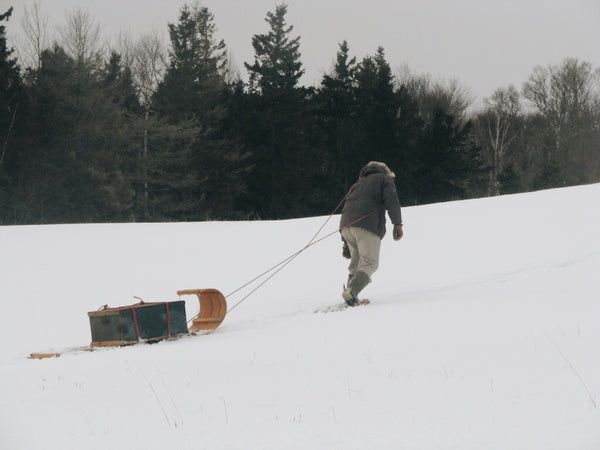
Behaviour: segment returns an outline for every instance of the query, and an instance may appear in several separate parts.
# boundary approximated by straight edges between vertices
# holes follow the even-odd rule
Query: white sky
[[[288,0],[287,23],[294,26],[292,37],[300,36],[302,61],[306,74],[301,81],[305,85],[318,85],[323,74],[332,69],[339,43],[346,39],[352,55],[360,59],[368,55],[374,55],[378,46],[385,48],[387,60],[394,70],[405,64],[416,74],[429,74],[435,79],[445,80],[456,79],[480,99],[490,96],[495,89],[514,84],[519,90],[537,65],[559,64],[567,57],[574,57],[600,68],[600,0],[321,0]],[[42,11],[49,16],[51,30],[64,22],[65,12],[80,7],[88,10],[103,30],[107,38],[115,38],[119,31],[130,32],[133,37],[158,29],[167,37],[167,23],[177,21],[178,13],[185,0],[41,0]],[[266,14],[280,4],[281,0],[202,0],[202,4],[214,14],[219,38],[224,39],[242,75],[247,76],[242,63],[253,61],[252,35],[267,32]],[[20,32],[24,5],[32,5],[30,0],[0,0],[0,13],[12,6],[16,7],[8,26],[9,37]]]

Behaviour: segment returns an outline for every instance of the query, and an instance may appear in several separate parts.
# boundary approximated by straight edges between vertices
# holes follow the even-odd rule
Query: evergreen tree
[[[225,44],[223,40],[217,41],[213,14],[205,7],[200,7],[197,3],[193,6],[184,5],[180,12],[178,24],[169,24],[170,48],[170,63],[163,82],[159,85],[155,100],[155,108],[163,117],[168,117],[171,122],[181,119],[188,119],[193,118],[200,121],[214,109],[220,98],[224,84],[224,69],[227,62]]]
[[[138,94],[134,85],[130,67],[123,67],[122,62],[122,58],[120,54],[113,51],[110,55],[109,60],[105,65],[103,76],[102,76],[107,95],[111,98],[114,103],[123,107],[129,112],[140,114],[142,110],[141,107]]]
[[[130,219],[133,193],[128,176],[132,137],[135,128],[126,118],[122,105],[115,103],[103,84],[101,68],[79,63],[71,57],[57,44],[52,50],[43,51],[40,68],[32,74],[28,88],[31,103],[28,114],[29,127],[32,138],[26,150],[19,160],[19,179],[26,192],[25,196],[31,200],[29,210],[33,216],[29,220],[51,223],[57,222],[104,221],[126,220]]]
[[[422,138],[422,131],[424,127],[424,122],[419,114],[417,102],[403,85],[395,90],[395,95],[397,103],[395,133],[394,141],[395,145],[393,153],[388,160],[396,175],[396,185],[398,189],[400,199],[403,204],[415,204],[417,200],[417,170],[419,158],[419,150]]]
[[[253,35],[252,43],[255,53],[255,59],[253,65],[244,64],[250,75],[249,85],[252,92],[260,92],[266,95],[270,90],[280,91],[292,91],[297,87],[299,80],[304,72],[300,58],[300,37],[292,38],[290,36],[294,26],[288,26],[285,17],[288,8],[285,4],[281,4],[276,7],[274,12],[268,12],[266,20],[270,28],[266,34]]]
[[[230,217],[235,214],[232,210],[236,197],[244,189],[238,175],[244,163],[244,156],[240,146],[222,131],[226,112],[224,105],[224,95],[226,87],[224,78],[227,64],[225,42],[215,38],[216,28],[213,15],[206,7],[200,7],[197,3],[192,7],[185,5],[181,8],[178,24],[169,24],[169,33],[171,42],[170,63],[164,79],[159,85],[152,103],[158,114],[157,126],[149,133],[148,182],[151,197],[151,216],[157,218],[182,220]]]
[[[318,132],[322,136],[321,145],[328,156],[330,178],[337,185],[329,191],[334,195],[345,192],[355,180],[356,176],[355,162],[353,157],[356,153],[356,126],[358,118],[356,108],[356,90],[357,86],[356,75],[357,67],[356,58],[349,56],[349,47],[347,41],[343,41],[339,46],[333,73],[324,75],[315,99],[318,122]]]
[[[276,7],[275,12],[268,12],[266,22],[271,26],[267,33],[253,36],[252,42],[255,52],[255,64],[245,66],[249,73],[249,94],[247,98],[248,123],[252,123],[252,129],[246,129],[244,138],[252,155],[253,170],[248,174],[249,195],[243,199],[249,210],[264,218],[280,218],[297,217],[316,207],[311,192],[318,178],[319,159],[308,138],[311,134],[311,118],[306,109],[306,101],[309,91],[297,86],[303,72],[299,49],[299,37],[291,38],[292,26],[288,26],[285,19],[287,6],[283,4]]]
[[[0,225],[12,215],[15,208],[12,189],[14,185],[13,161],[15,156],[12,151],[16,126],[22,97],[22,82],[18,65],[15,57],[13,57],[14,50],[7,45],[6,28],[2,23],[10,18],[14,8],[10,7],[5,13],[0,14]]]
[[[333,182],[338,181],[338,185],[330,190],[342,195],[355,180],[359,168],[371,160],[383,160],[394,168],[398,176],[397,183],[402,200],[414,198],[415,156],[423,124],[419,117],[416,103],[404,87],[395,91],[393,77],[382,48],[379,48],[375,56],[368,56],[359,64],[349,56],[347,43],[343,42],[339,49],[333,74],[324,76],[321,87],[317,94],[317,112],[323,152],[328,154]]]
[[[474,144],[471,134],[472,125],[470,121],[466,125],[457,124],[453,116],[442,110],[436,110],[433,115],[433,120],[425,126],[421,143],[417,172],[418,188],[416,193],[419,203],[428,203],[461,199],[466,197],[470,194],[470,190],[478,187],[480,183],[486,184],[483,178],[482,161],[479,147]]]
[[[357,115],[360,119],[357,124],[358,134],[358,148],[357,157],[362,158],[363,164],[371,160],[389,161],[396,152],[395,139],[396,117],[398,103],[394,91],[393,78],[389,65],[385,59],[383,48],[379,47],[374,57],[369,56],[363,59],[357,73]]]

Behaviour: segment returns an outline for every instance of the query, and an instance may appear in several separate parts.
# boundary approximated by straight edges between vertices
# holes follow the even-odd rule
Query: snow
[[[0,337],[0,448],[5,449],[317,449],[561,449],[600,449],[600,238],[600,184],[532,193],[404,208],[405,237],[396,243],[388,233],[382,245],[381,267],[364,293],[371,305],[328,314],[313,311],[340,302],[347,261],[341,258],[341,244],[337,234],[309,247],[263,286],[228,313],[222,325],[211,334],[165,342],[71,354],[52,359],[28,360],[29,353],[89,344],[90,334],[87,312],[103,307],[136,303],[135,295],[147,301],[177,301],[176,290],[215,287],[226,295],[305,246],[327,217],[282,221],[149,224],[102,224],[0,227],[0,299],[2,306]],[[227,298],[230,308],[255,287],[256,283]],[[195,297],[185,297],[188,320],[199,310]],[[325,224],[321,236],[336,230],[338,216]]]

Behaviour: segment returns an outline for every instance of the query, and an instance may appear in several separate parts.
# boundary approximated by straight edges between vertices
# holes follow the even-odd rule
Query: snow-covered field
[[[600,184],[518,195],[404,208],[405,238],[395,243],[389,234],[383,241],[381,267],[364,293],[373,304],[330,314],[313,311],[339,302],[347,261],[341,258],[341,245],[337,234],[307,249],[267,283],[230,312],[215,333],[156,344],[107,349],[42,360],[27,359],[28,353],[89,344],[90,334],[87,313],[104,305],[119,306],[137,302],[133,295],[148,301],[177,301],[176,290],[214,287],[227,294],[303,247],[327,218],[321,217],[286,221],[0,227],[0,449],[74,449],[490,449],[597,450],[600,444]],[[198,311],[197,300],[185,296],[188,319]],[[336,230],[338,216],[326,224],[323,234]],[[227,298],[230,308],[249,290]]]

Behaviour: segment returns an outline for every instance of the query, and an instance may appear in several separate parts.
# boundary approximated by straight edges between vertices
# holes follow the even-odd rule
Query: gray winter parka
[[[374,163],[369,163],[361,169],[358,180],[350,189],[345,201],[340,223],[340,230],[349,224],[366,229],[383,238],[386,232],[385,221],[385,212],[387,211],[393,225],[402,224],[401,209],[392,173],[387,167]],[[373,213],[356,223],[351,223],[372,212]]]

